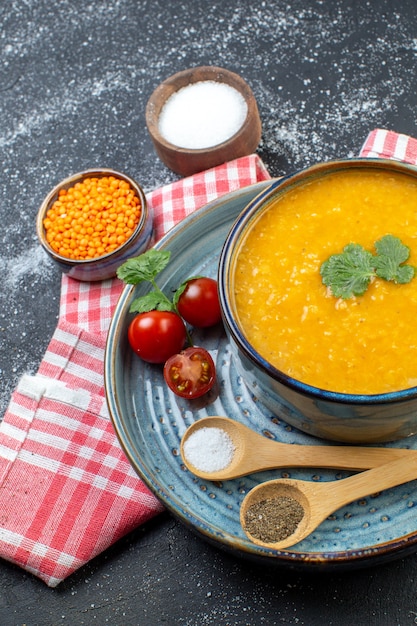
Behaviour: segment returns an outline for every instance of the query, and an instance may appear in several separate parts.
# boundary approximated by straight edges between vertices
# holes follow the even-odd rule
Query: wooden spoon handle
[[[263,442],[259,441],[259,445],[247,452],[247,473],[269,469],[275,469],[287,467],[309,467],[360,470],[376,467],[394,460],[404,458],[417,458],[417,450],[413,450],[397,448],[371,448],[356,446],[333,446],[291,445],[267,439],[262,436]]]
[[[304,510],[304,514],[293,533],[276,542],[264,544],[262,540],[255,537],[251,537],[253,541],[279,550],[284,549],[299,542],[314,531],[330,514],[347,504],[355,500],[401,484],[417,478],[417,455],[411,455],[400,458],[375,468],[360,473],[345,479],[326,482],[319,482],[289,479],[280,479],[268,481],[258,485],[248,493],[242,503],[240,517],[243,528],[246,529],[246,514],[251,505],[269,498],[289,497],[298,501]]]
[[[404,483],[412,480],[417,479],[417,455],[400,458],[380,466],[339,481],[334,481],[317,484],[318,489],[312,494],[310,488],[308,498],[315,501],[315,505],[311,510],[311,517],[318,524],[334,511],[355,500]]]

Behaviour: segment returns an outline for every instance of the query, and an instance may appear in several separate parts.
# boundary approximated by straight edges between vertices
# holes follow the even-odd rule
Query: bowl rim
[[[141,186],[132,178],[126,174],[110,168],[91,168],[73,174],[63,179],[52,188],[42,202],[38,210],[36,221],[36,229],[39,241],[48,254],[49,254],[60,263],[69,267],[87,265],[107,260],[113,255],[124,250],[140,232],[146,224],[148,213],[148,208],[146,196]],[[114,250],[110,252],[92,259],[72,259],[61,255],[52,248],[46,240],[43,222],[46,212],[57,198],[59,191],[64,188],[69,188],[89,177],[105,177],[108,176],[113,176],[129,183],[132,187],[139,197],[141,204],[141,216],[139,222],[131,236],[120,246]]]
[[[260,118],[255,97],[249,84],[238,74],[225,68],[214,65],[201,65],[180,71],[164,79],[154,90],[148,100],[145,110],[145,119],[148,130],[153,140],[157,142],[167,150],[187,155],[202,155],[214,153],[233,143],[245,133],[249,120]],[[203,148],[187,148],[179,146],[169,141],[160,133],[158,124],[159,116],[165,104],[172,95],[187,85],[209,80],[224,83],[236,89],[243,97],[247,105],[246,117],[237,131],[221,143]],[[206,78],[196,77],[197,72],[208,73]],[[160,96],[163,96],[160,106],[156,107]],[[223,76],[230,80],[220,80]]]
[[[232,314],[229,295],[231,268],[231,261],[238,242],[243,233],[254,217],[267,208],[268,202],[276,193],[306,181],[310,177],[325,172],[325,174],[345,168],[363,168],[388,170],[411,175],[417,179],[417,166],[399,161],[394,160],[368,157],[360,157],[332,160],[315,164],[307,168],[277,179],[249,203],[234,222],[223,245],[219,259],[218,276],[218,286],[220,303],[224,322],[230,335],[239,349],[248,360],[276,381],[304,395],[332,403],[363,405],[398,403],[405,402],[416,396],[417,392],[417,386],[395,391],[375,394],[357,394],[337,392],[320,388],[303,382],[287,374],[272,365],[255,350],[246,338],[242,330]]]

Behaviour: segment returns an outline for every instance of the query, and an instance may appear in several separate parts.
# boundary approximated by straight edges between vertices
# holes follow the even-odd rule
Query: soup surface
[[[358,394],[379,394],[417,386],[417,276],[404,285],[375,278],[363,295],[344,300],[335,298],[323,284],[320,273],[321,264],[331,255],[341,253],[348,243],[357,243],[375,254],[374,242],[388,234],[396,235],[410,250],[409,264],[417,266],[417,180],[405,174],[356,169],[348,171],[335,172],[291,190],[282,197],[275,199],[257,220],[242,243],[236,261],[234,280],[235,301],[237,316],[246,338],[267,361],[290,376],[311,385],[332,391]]]

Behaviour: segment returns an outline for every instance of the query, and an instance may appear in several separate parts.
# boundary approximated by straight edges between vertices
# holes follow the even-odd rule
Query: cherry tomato
[[[151,310],[153,311],[137,314],[130,324],[128,330],[128,339],[131,346],[138,356],[145,361],[152,363],[164,363],[168,358],[177,353],[183,348],[186,337],[186,329],[183,321],[176,313],[156,310]]]
[[[217,287],[217,283],[214,279],[206,277],[202,277],[189,280],[185,289],[179,298],[177,306],[179,313],[187,322],[193,326],[201,328],[211,326],[217,323],[221,320],[221,312]]]
[[[179,396],[190,399],[198,398],[204,394],[212,388],[214,384],[216,375],[214,362],[208,351],[200,347],[189,347],[180,353],[170,357],[165,364],[164,369],[164,378],[170,389]]]

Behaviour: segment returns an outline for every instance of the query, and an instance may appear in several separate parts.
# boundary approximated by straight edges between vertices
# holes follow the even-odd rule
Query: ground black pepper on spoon
[[[240,516],[241,525],[249,538],[256,544],[273,549],[282,550],[296,544],[313,532],[330,514],[345,505],[359,498],[417,479],[417,456],[395,460],[379,467],[368,470],[342,480],[318,483],[311,481],[280,479],[265,482],[258,485],[246,495],[241,505]],[[259,521],[256,525],[256,515]]]

